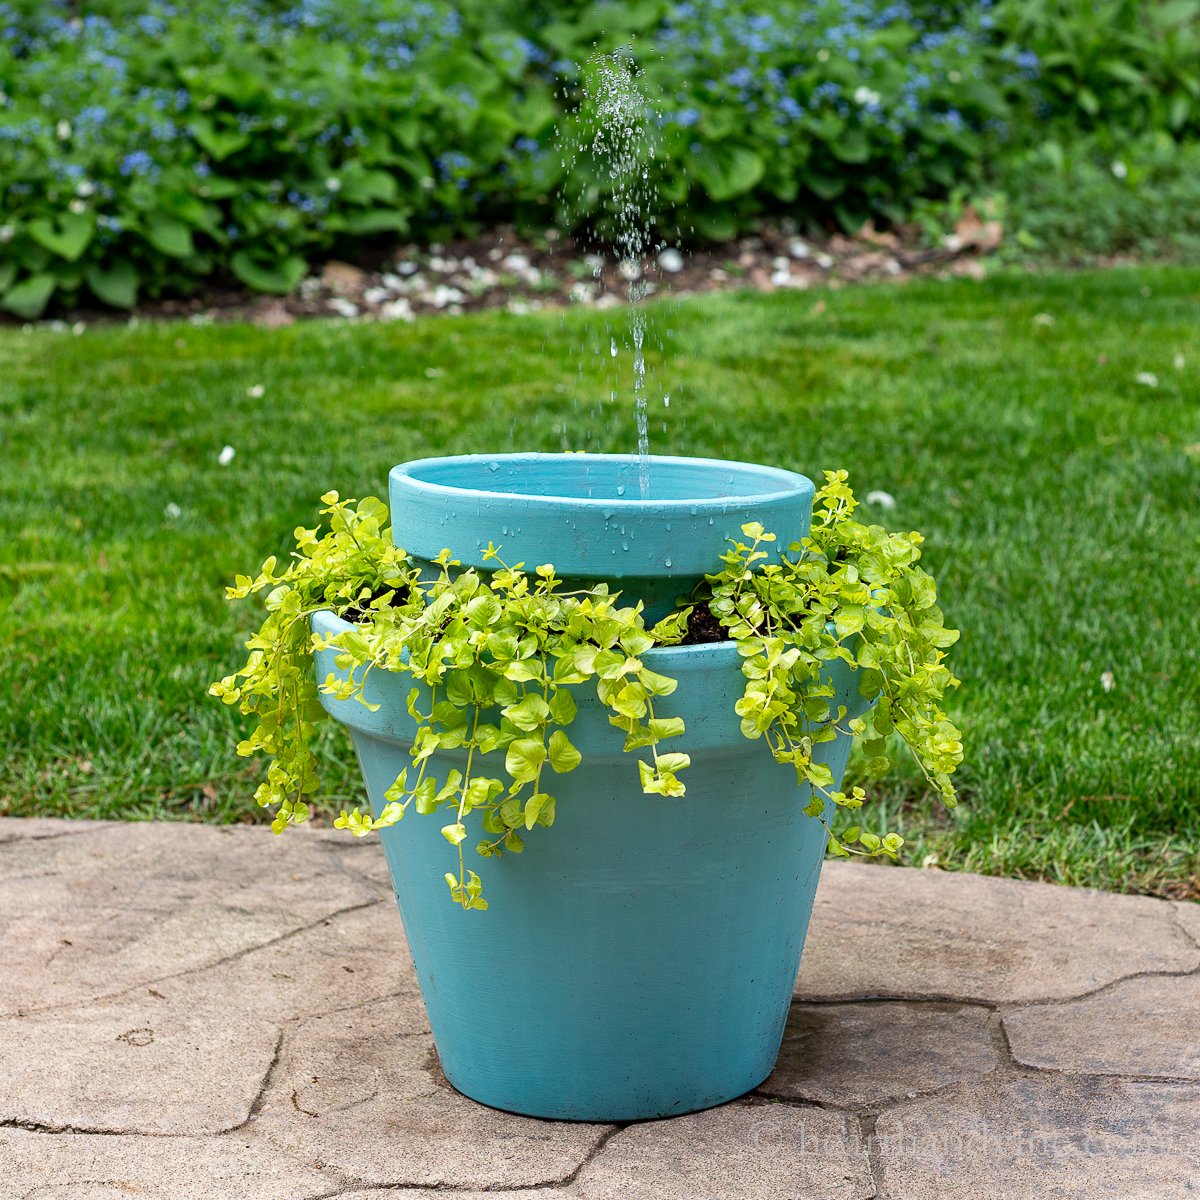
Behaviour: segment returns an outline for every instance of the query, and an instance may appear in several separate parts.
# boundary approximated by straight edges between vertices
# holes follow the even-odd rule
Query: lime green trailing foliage
[[[415,682],[406,704],[416,726],[411,765],[393,782],[379,816],[343,810],[334,824],[359,836],[397,823],[407,811],[447,814],[443,835],[458,851],[458,874],[446,873],[453,900],[465,908],[486,909],[480,878],[464,865],[465,816],[480,809],[485,837],[475,848],[483,858],[524,850],[522,834],[555,821],[551,776],[575,770],[582,758],[566,734],[578,711],[570,687],[591,682],[630,752],[650,750],[637,764],[643,793],[682,798],[688,754],[658,750],[660,743],[685,733],[683,719],[655,717],[654,698],[675,692],[676,681],[648,669],[638,657],[651,648],[682,642],[695,597],[648,631],[639,605],[622,607],[604,583],[582,591],[562,593],[552,564],[538,566],[532,576],[487,551],[498,567],[487,579],[441,552],[437,579],[425,582],[386,528],[387,508],[373,496],[355,503],[330,492],[324,498],[331,531],[296,529],[297,554],[280,575],[269,558],[258,577],[240,576],[226,594],[236,600],[267,589],[267,619],[246,645],[252,654],[240,671],[210,686],[210,694],[257,717],[257,727],[237,748],[244,757],[263,751],[275,758],[254,799],[275,809],[274,832],[309,819],[306,798],[321,787],[310,742],[325,713],[319,694],[374,707],[364,694],[371,671],[408,672]],[[764,738],[776,761],[790,763],[814,794],[806,813],[825,822],[835,854],[896,854],[904,839],[851,827],[835,835],[826,820],[838,807],[861,808],[864,791],[835,792],[830,768],[813,760],[813,747],[842,733],[865,735],[866,722],[832,711],[822,668],[839,657],[861,671],[860,691],[876,704],[874,736],[864,741],[867,774],[881,774],[894,766],[884,748],[893,730],[908,745],[946,804],[957,803],[949,777],[963,756],[958,732],[939,707],[946,688],[957,683],[941,661],[958,634],[944,628],[932,579],[918,567],[920,534],[896,535],[851,520],[856,503],[843,472],[828,473],[812,535],[791,547],[798,561],[769,565],[760,544],[776,540],[757,523],[742,527],[751,544],[736,543],[703,587],[712,610],[737,643],[748,683],[736,706],[747,738]],[[326,638],[309,632],[312,613],[329,608],[355,622],[354,628]],[[464,768],[435,779],[430,758],[438,749],[466,752]],[[318,684],[312,664],[315,649],[336,648],[338,671]],[[503,773],[486,774],[488,757],[503,752]]]
[[[826,767],[812,762],[812,745],[833,739],[843,714],[831,718],[829,699],[835,693],[820,675],[832,659],[841,659],[859,670],[861,694],[877,701],[871,717],[875,735],[862,741],[866,774],[878,778],[895,767],[886,750],[889,733],[897,732],[944,803],[955,807],[958,798],[949,777],[962,760],[960,733],[940,709],[946,688],[959,684],[943,663],[945,649],[958,641],[958,631],[945,629],[933,579],[918,566],[921,534],[888,534],[880,525],[865,526],[851,519],[857,504],[844,471],[826,473],[826,484],[816,496],[814,525],[809,537],[788,547],[797,559],[769,565],[760,544],[777,540],[757,523],[743,527],[752,544],[738,543],[722,557],[726,567],[698,587],[695,600],[706,602],[738,646],[749,682],[736,707],[746,738],[764,737],[777,761],[793,763],[814,788],[840,805],[859,806],[864,792],[855,787],[852,798],[822,791],[833,781]],[[661,633],[673,619],[676,630],[661,639],[665,645],[681,639],[691,604],[655,629]],[[850,720],[850,731],[862,736],[867,722]],[[809,815],[822,815],[822,802],[816,797]],[[862,842],[875,850],[877,841],[864,832]],[[884,839],[884,849],[898,848],[902,841]],[[842,840],[853,842],[857,831],[848,831]]]

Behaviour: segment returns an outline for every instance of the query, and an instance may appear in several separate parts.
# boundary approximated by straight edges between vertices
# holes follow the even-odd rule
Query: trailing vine
[[[812,531],[779,562],[761,547],[776,536],[750,523],[721,563],[672,614],[647,631],[641,605],[621,607],[605,584],[565,593],[551,563],[529,572],[504,563],[491,543],[484,560],[498,564],[488,577],[441,553],[435,578],[425,581],[401,548],[393,547],[385,506],[375,497],[343,501],[335,491],[323,496],[330,532],[298,528],[292,561],[280,575],[269,558],[257,578],[238,576],[226,596],[238,600],[267,589],[267,617],[246,645],[251,653],[242,669],[210,686],[209,693],[257,717],[256,729],[236,747],[242,756],[264,751],[274,759],[254,798],[262,807],[275,806],[274,832],[309,819],[308,797],[320,789],[311,743],[317,722],[328,718],[319,695],[368,705],[363,687],[373,670],[411,674],[414,685],[406,702],[416,726],[411,763],[388,789],[379,816],[343,810],[334,824],[359,836],[397,823],[409,809],[451,817],[441,832],[458,851],[458,872],[445,874],[454,901],[465,908],[486,909],[480,878],[464,864],[465,817],[479,809],[486,837],[474,848],[483,858],[522,852],[524,832],[555,822],[551,777],[576,769],[582,758],[565,733],[577,714],[570,687],[591,681],[630,752],[649,750],[637,763],[643,792],[680,798],[688,755],[658,750],[660,743],[684,733],[683,719],[655,717],[654,697],[672,694],[677,681],[648,670],[639,657],[652,647],[682,643],[695,607],[705,604],[737,645],[747,683],[735,707],[745,737],[764,740],[775,760],[790,763],[814,796],[805,812],[826,824],[834,854],[896,854],[904,839],[851,827],[835,835],[829,821],[839,807],[860,808],[866,793],[834,791],[831,769],[813,759],[813,747],[842,733],[861,736],[867,773],[878,776],[892,767],[886,740],[893,731],[907,744],[931,784],[949,806],[957,802],[949,777],[962,758],[960,735],[941,709],[945,689],[958,683],[943,664],[944,652],[959,636],[944,627],[933,581],[918,565],[920,534],[896,535],[852,520],[856,504],[844,472],[829,472],[815,500]],[[874,704],[872,737],[865,721],[832,709],[828,665],[839,659],[858,670],[861,695]],[[355,624],[328,639],[310,632],[310,617],[327,609]],[[434,778],[430,757],[440,749],[466,752],[465,767]],[[315,650],[335,648],[337,671],[318,684],[313,668]],[[504,775],[485,772],[499,750],[504,752]]]

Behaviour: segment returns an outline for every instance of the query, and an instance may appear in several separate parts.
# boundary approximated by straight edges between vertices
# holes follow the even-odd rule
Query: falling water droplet
[[[670,395],[668,392],[664,397],[664,406],[669,407],[670,401]]]
[[[714,519],[710,516],[708,523],[711,527],[714,523]]]
[[[629,547],[628,542],[623,542],[622,544],[622,548],[624,551],[628,551]]]
[[[665,559],[665,566],[669,569],[672,565],[672,559],[669,557]]]
[[[626,489],[624,484],[617,486],[617,492],[618,496],[623,496]]]
[[[610,352],[612,357],[616,357],[618,352],[615,341],[615,336],[611,340],[611,348]]]

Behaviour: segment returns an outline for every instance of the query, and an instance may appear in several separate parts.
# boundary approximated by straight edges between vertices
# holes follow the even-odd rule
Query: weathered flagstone
[[[873,1002],[854,1004],[793,1004],[774,1071],[758,1090],[761,1094],[842,1107],[861,1107],[918,1095],[967,1079],[978,1079],[1001,1064],[991,1029],[992,1013],[984,1007],[933,1002]]]
[[[394,998],[347,1011],[310,1019],[288,1036],[254,1127],[256,1136],[304,1160],[320,1160],[341,1173],[369,1184],[414,1187],[498,1188],[548,1185],[570,1178],[611,1126],[542,1121],[477,1105],[450,1087],[443,1077],[423,1016]]]
[[[451,1193],[441,1190],[421,1189],[403,1189],[403,1200],[452,1200],[485,1200],[578,1200],[577,1193],[553,1188],[538,1188],[531,1194],[529,1190],[512,1191],[504,1190],[470,1191],[456,1190]],[[338,1193],[336,1200],[386,1200],[386,1192],[383,1197],[378,1189],[344,1193]]]
[[[824,866],[795,991],[798,999],[826,1000],[877,997],[929,997],[997,1003],[1073,998],[1139,972],[1188,972],[1200,966],[1200,950],[1177,920],[1177,904],[1148,897],[1119,895],[959,873],[828,862]]]
[[[23,1013],[103,996],[213,964],[388,894],[378,880],[353,867],[356,857],[378,869],[379,847],[332,849],[316,831],[295,830],[278,839],[258,828],[130,822],[105,824],[67,836],[14,838],[0,845],[0,938],[5,946],[5,971],[0,974],[0,1014]]]
[[[1035,1195],[1077,1200],[1111,1196],[1126,1200],[1194,1200],[1200,1169],[1200,1086],[1046,1075],[999,1080],[907,1106],[879,1116],[872,1145],[881,1165],[883,1196],[898,1200],[944,1200],[947,1195],[969,1196],[971,1200],[1027,1200]]]
[[[1200,1080],[1200,975],[1180,977],[1142,977],[1122,982],[1100,994],[1060,1005],[1037,1006],[1006,1013],[1003,1023],[1013,1056],[1023,1064],[1044,1069],[1095,1074],[1136,1075]]]
[[[266,1156],[250,1138],[188,1138],[39,1133],[0,1127],[0,1197],[18,1197],[22,1200],[193,1200],[311,1200],[347,1190],[335,1173],[281,1154]]]
[[[1177,901],[1174,905],[1177,922],[1191,941],[1200,948],[1200,902],[1192,901]]]
[[[262,828],[0,820],[0,1192],[32,1200],[113,1200],[133,1194],[159,1200],[315,1200],[335,1196],[364,1200],[394,1186],[421,1200],[453,1190],[466,1200],[537,1193],[551,1200],[820,1200],[875,1196],[865,1138],[873,1119],[837,1107],[878,1112],[871,1154],[891,1200],[967,1195],[973,1199],[1120,1195],[1120,1200],[1171,1200],[1200,1175],[1200,974],[1200,906],[937,872],[827,863],[799,982],[782,1054],[763,1090],[785,1102],[749,1101],[681,1118],[626,1127],[545,1122],[484,1108],[451,1089],[441,1075],[378,842],[307,828],[276,838]],[[1005,1058],[987,1004],[1007,1006],[1006,1036],[1022,1067]],[[1197,1082],[1104,1077],[1111,1072]]]
[[[235,1128],[247,1120],[279,1045],[283,1025],[318,1012],[341,1012],[389,995],[404,1012],[409,1029],[429,1032],[399,917],[390,899],[338,916],[227,963],[100,1001],[0,1020],[0,1119],[51,1129],[203,1135]]]
[[[18,840],[36,840],[66,836],[117,824],[117,822],[52,818],[5,818],[0,818],[0,844]]]
[[[766,1104],[757,1106],[727,1106],[670,1120],[633,1125],[616,1134],[579,1174],[577,1187],[584,1200],[814,1200],[836,1197],[843,1200],[872,1197],[874,1193],[867,1157],[858,1142],[857,1119],[825,1110]]]

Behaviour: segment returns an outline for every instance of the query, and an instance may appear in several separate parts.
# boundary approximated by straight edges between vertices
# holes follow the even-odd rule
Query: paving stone
[[[312,1200],[346,1190],[334,1173],[280,1154],[265,1158],[261,1147],[248,1138],[185,1138],[36,1133],[0,1127],[0,1197],[27,1200],[209,1200]]]
[[[995,1069],[1001,1061],[993,1042],[990,1011],[984,1007],[933,1002],[869,1002],[860,1004],[792,1005],[775,1070],[757,1090],[762,1094],[841,1107],[864,1107],[927,1092],[967,1079],[978,1078]]]
[[[423,1015],[395,998],[348,1011],[313,1018],[288,1035],[253,1129],[258,1137],[298,1158],[320,1161],[366,1184],[412,1187],[517,1188],[558,1183],[572,1175],[611,1126],[536,1120],[480,1106],[445,1083]]]
[[[262,1015],[244,1012],[229,997],[213,996],[208,988],[178,980],[172,986],[173,1000],[167,1003],[145,993],[111,1003],[95,1002],[31,1018],[8,1018],[0,1028],[0,1119],[55,1130],[173,1134],[221,1132],[245,1122],[274,1056],[280,1027]]]
[[[881,1196],[897,1200],[944,1200],[949,1193],[977,1200],[1028,1200],[1033,1196],[1078,1200],[1108,1197],[1131,1200],[1194,1200],[1200,1171],[1200,1085],[1048,1075],[993,1081],[980,1088],[960,1089],[961,1094],[920,1101],[878,1117],[873,1143],[882,1171]]]
[[[1025,1065],[1068,1072],[1200,1079],[1200,976],[1144,977],[1123,981],[1100,994],[1064,1004],[1029,1007],[1005,1014],[1004,1025],[1014,1058]]]
[[[1103,893],[961,873],[827,862],[823,869],[795,991],[796,998],[822,1000],[868,997],[930,997],[998,1003],[1073,998],[1138,972],[1187,972],[1200,966],[1200,951],[1178,922],[1174,903],[1147,897]]]
[[[101,1001],[0,1020],[0,1120],[52,1129],[204,1135],[230,1130],[246,1122],[277,1050],[283,1024],[320,1012],[341,1012],[389,995],[412,1031],[429,1032],[398,912],[390,899],[342,915],[227,963]]]
[[[578,1194],[554,1188],[547,1189],[539,1188],[531,1194],[529,1190],[513,1191],[468,1191],[456,1190],[450,1194],[453,1200],[578,1200]],[[403,1189],[403,1200],[450,1200],[447,1191],[422,1189]],[[337,1200],[386,1200],[386,1195],[382,1196],[378,1189],[337,1194]]]
[[[0,818],[0,844],[17,840],[37,840],[68,835],[108,826],[116,822],[51,818],[5,818]]]
[[[1193,943],[1200,947],[1200,902],[1194,901],[1177,901],[1174,905],[1176,920]]]
[[[318,835],[299,829],[277,838],[261,828],[130,822],[108,824],[68,836],[14,839],[0,845],[0,937],[5,947],[5,971],[0,974],[0,1015],[98,998],[212,964],[314,924],[340,911],[377,901],[387,887],[355,867],[357,862],[377,873],[378,847],[331,849]]]
[[[758,1106],[729,1106],[667,1120],[629,1126],[613,1137],[579,1174],[577,1188],[584,1200],[768,1200],[854,1200],[875,1195],[867,1159],[856,1141],[858,1119],[829,1111],[770,1104]]]

